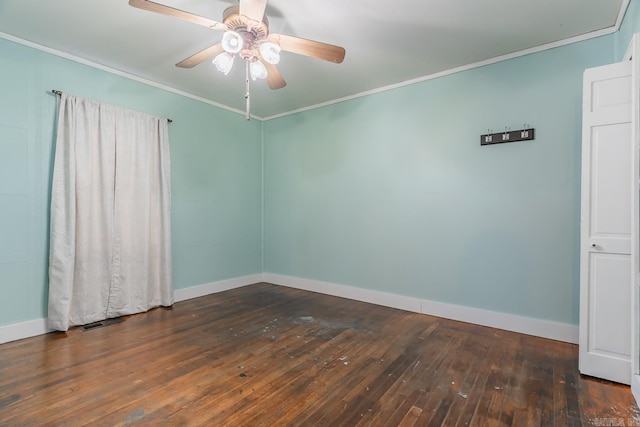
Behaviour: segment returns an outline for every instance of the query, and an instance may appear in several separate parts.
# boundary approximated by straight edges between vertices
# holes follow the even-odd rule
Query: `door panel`
[[[631,343],[629,339],[630,335],[630,305],[627,297],[629,292],[627,284],[631,281],[631,259],[629,255],[592,253],[590,262],[591,268],[591,286],[590,293],[592,294],[590,310],[592,314],[590,318],[590,324],[591,336],[589,341],[590,347],[588,351],[625,360],[630,360]],[[619,327],[611,328],[611,324],[620,325]]]
[[[595,112],[608,109],[621,107],[626,112],[632,100],[631,81],[627,76],[619,76],[593,81],[592,86],[593,93],[591,107],[591,112]]]
[[[585,70],[584,81],[581,213],[580,326],[579,366],[581,373],[628,384],[631,378],[631,297],[632,275],[631,245],[632,213],[633,146],[631,122],[631,64],[627,62]]]
[[[631,126],[629,122],[620,124],[602,125],[592,128],[591,153],[591,183],[590,206],[591,216],[589,238],[607,252],[630,253],[631,235],[631,211],[632,161]]]

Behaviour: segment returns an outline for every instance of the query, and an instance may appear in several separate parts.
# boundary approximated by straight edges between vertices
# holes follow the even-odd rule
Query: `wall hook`
[[[481,145],[489,145],[508,142],[526,141],[535,139],[534,130],[528,123],[524,123],[522,129],[513,131],[509,126],[505,126],[504,132],[493,133],[489,127],[487,134],[481,135]]]

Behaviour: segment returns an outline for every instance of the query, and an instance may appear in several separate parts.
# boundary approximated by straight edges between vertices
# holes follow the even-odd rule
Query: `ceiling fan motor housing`
[[[254,56],[253,49],[256,42],[260,40],[265,39],[268,35],[268,20],[265,14],[262,21],[259,26],[252,26],[247,18],[239,14],[239,6],[232,6],[225,9],[223,16],[223,22],[229,29],[238,33],[244,40],[244,44],[243,49],[239,52],[239,56],[246,60],[252,59]]]
[[[228,28],[241,34],[246,38],[245,33],[251,35],[253,41],[261,40],[267,37],[268,33],[268,20],[266,16],[263,16],[262,22],[256,26],[251,25],[250,21],[239,13],[239,6],[232,6],[225,9],[223,16],[223,22]]]

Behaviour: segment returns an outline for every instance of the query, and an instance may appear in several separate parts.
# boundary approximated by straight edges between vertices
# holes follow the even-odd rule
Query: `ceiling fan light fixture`
[[[217,70],[226,75],[228,74],[232,67],[234,58],[232,54],[226,52],[222,52],[215,57],[212,62],[216,67]]]
[[[261,61],[257,60],[255,61],[250,63],[250,73],[251,77],[254,81],[258,79],[265,79],[267,76],[267,71],[265,66]]]
[[[229,53],[233,54],[237,53],[241,51],[244,45],[244,40],[242,36],[238,32],[229,30],[231,31],[226,31],[223,35],[221,43],[224,50]]]
[[[273,42],[268,41],[260,45],[260,53],[263,58],[266,62],[270,64],[275,65],[280,61],[280,57],[281,47],[277,44]]]

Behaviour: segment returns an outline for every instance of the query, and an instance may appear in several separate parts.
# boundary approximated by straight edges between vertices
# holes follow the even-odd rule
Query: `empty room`
[[[401,0],[368,2],[253,0],[0,0],[0,426],[150,425],[237,426],[640,426],[640,71],[640,0],[492,1]]]

